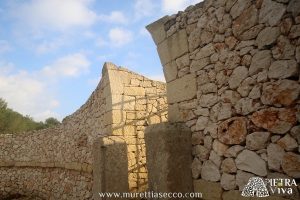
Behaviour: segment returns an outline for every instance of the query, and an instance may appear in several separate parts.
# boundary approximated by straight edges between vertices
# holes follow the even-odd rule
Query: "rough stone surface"
[[[245,141],[247,132],[246,123],[246,119],[242,117],[236,117],[225,121],[219,125],[218,130],[218,139],[225,144],[239,144]]]
[[[253,56],[251,64],[249,70],[249,74],[252,75],[269,68],[271,61],[271,54],[270,50],[265,50],[263,51],[259,51]]]
[[[285,154],[282,161],[282,168],[285,173],[290,176],[294,178],[300,178],[300,156],[299,154],[291,153],[293,152],[289,152]]]
[[[288,80],[281,80],[274,82],[270,82],[263,84],[263,86],[261,100],[263,104],[272,105],[281,105],[288,106],[294,103],[295,101],[298,97],[300,93],[300,86],[296,81]]]
[[[269,169],[274,170],[279,172],[281,171],[280,166],[281,166],[281,162],[285,153],[285,151],[279,145],[271,143],[267,148],[268,160],[268,165]]]
[[[234,159],[232,158],[228,158],[224,159],[221,165],[221,168],[222,172],[229,173],[236,173],[237,170]]]
[[[244,147],[239,145],[235,145],[231,147],[227,149],[227,150],[224,155],[226,156],[224,157],[233,157],[235,158],[239,153],[240,152],[244,149]]]
[[[270,78],[278,79],[282,79],[294,76],[297,76],[299,72],[299,67],[297,66],[297,62],[294,60],[279,60],[281,61],[276,61],[272,63],[269,69],[268,76]]]
[[[266,23],[271,26],[277,25],[279,21],[284,13],[286,9],[284,5],[275,1],[269,0],[264,0],[263,2],[259,16],[259,22],[262,23]]]
[[[295,150],[298,146],[297,141],[288,134],[284,136],[284,137],[277,141],[277,144],[287,151],[291,151]]]
[[[266,176],[267,174],[267,170],[265,161],[259,156],[255,153],[251,151],[247,150],[244,150],[238,155],[236,161],[236,165],[238,169],[250,172],[256,174],[260,176]]]
[[[219,156],[223,156],[228,148],[228,146],[222,143],[216,139],[215,139],[213,143],[213,149]]]
[[[234,70],[228,81],[229,85],[230,88],[233,89],[237,88],[240,84],[248,75],[248,70],[247,68],[243,66],[240,66],[235,69]]]
[[[220,173],[218,168],[212,161],[208,160],[209,161],[205,161],[203,164],[201,172],[201,178],[208,181],[212,181],[215,182],[220,180]]]
[[[271,45],[275,42],[277,38],[280,34],[280,32],[279,27],[267,27],[261,31],[258,35],[256,41],[257,46],[258,44],[258,48],[262,49],[262,48],[266,46]]]
[[[296,110],[292,109],[278,108],[267,108],[269,109],[264,109],[256,112],[252,115],[251,119],[252,121],[256,126],[261,127],[273,133],[282,134],[283,134],[289,131],[296,122]]]
[[[227,190],[231,190],[235,189],[236,185],[236,182],[235,175],[227,174],[228,173],[223,173],[221,179],[221,185],[223,189]]]
[[[246,145],[247,149],[252,150],[258,150],[263,149],[265,148],[270,137],[270,133],[268,132],[255,132],[248,135],[247,134],[246,141]]]

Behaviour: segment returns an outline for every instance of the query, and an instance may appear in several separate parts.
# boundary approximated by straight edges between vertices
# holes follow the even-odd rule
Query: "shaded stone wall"
[[[241,197],[237,190],[242,190],[250,176],[300,178],[300,157],[299,152],[300,136],[300,104],[299,95],[300,91],[299,76],[300,50],[300,1],[294,0],[206,0],[172,16],[166,16],[147,26],[157,47],[167,83],[167,92],[169,121],[174,123],[183,122],[192,130],[193,160],[191,168],[194,181],[194,190],[204,193],[204,199],[226,199]],[[300,197],[296,187],[293,196],[288,197],[296,199]]]
[[[164,83],[153,81],[110,63],[106,63],[103,68],[101,81],[86,103],[73,114],[65,118],[60,126],[39,131],[14,135],[0,135],[0,199],[15,194],[30,196],[35,196],[46,199],[91,199],[92,195],[94,154],[93,150],[95,141],[111,135],[122,136],[128,148],[128,178],[130,191],[145,190],[147,186],[147,173],[145,159],[144,130],[147,125],[162,122],[166,120],[167,109]]]

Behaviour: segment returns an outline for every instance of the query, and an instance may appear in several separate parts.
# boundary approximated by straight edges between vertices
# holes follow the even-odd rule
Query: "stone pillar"
[[[192,178],[190,169],[192,156],[191,155],[191,133],[189,129],[184,126],[180,124],[161,123],[161,124],[152,125],[147,128],[145,136],[147,161],[149,183],[149,190],[156,192],[180,192],[184,193],[193,191],[192,186]]]
[[[121,137],[115,136],[110,136],[101,138],[95,142],[94,149],[93,178],[94,176],[93,185],[93,196],[95,200],[104,200],[107,198],[101,198],[98,192],[117,192],[121,193],[129,191],[128,178],[128,169],[127,146],[125,141]],[[118,199],[116,198],[108,198],[111,199]]]

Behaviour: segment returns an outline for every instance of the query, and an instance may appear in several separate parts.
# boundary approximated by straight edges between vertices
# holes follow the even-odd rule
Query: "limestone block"
[[[124,87],[124,93],[125,95],[134,96],[144,96],[145,94],[145,88],[141,87]]]
[[[280,165],[281,167],[281,162],[285,153],[285,151],[279,145],[271,143],[267,148],[268,160],[268,168],[272,170],[280,172],[281,170]]]
[[[166,16],[158,20],[147,26],[146,27],[146,28],[150,33],[156,45],[157,45],[163,41],[166,37],[166,32],[164,28],[164,24],[168,19],[168,17]]]
[[[191,166],[192,162],[191,157],[191,133],[189,129],[181,124],[176,124],[162,123],[160,124],[152,125],[147,128],[145,134],[145,140],[147,148],[146,147],[148,174],[149,172],[149,190],[156,192],[192,192],[192,181]]]
[[[100,139],[95,142],[94,146],[93,157],[94,155],[93,172],[94,181],[93,186],[93,194],[95,199],[100,200],[99,192],[129,192],[129,187],[128,182],[132,180],[128,180],[128,170],[127,149],[125,141],[121,137],[113,136],[105,137]]]
[[[177,71],[177,66],[175,62],[176,61],[172,61],[172,62],[165,64],[165,66],[163,68],[164,73],[165,77],[167,83],[175,79],[176,79],[178,70]]]
[[[183,77],[170,82],[167,85],[167,97],[168,103],[174,103],[192,99],[196,96],[196,79],[194,74],[190,74]]]
[[[282,168],[285,173],[289,176],[293,177],[294,178],[300,178],[300,156],[299,154],[291,153],[293,152],[289,152],[285,154],[282,161]]]
[[[188,52],[188,48],[187,35],[185,29],[182,29],[171,36],[169,37],[161,43],[159,44],[157,48],[158,52],[162,65],[164,65]]]

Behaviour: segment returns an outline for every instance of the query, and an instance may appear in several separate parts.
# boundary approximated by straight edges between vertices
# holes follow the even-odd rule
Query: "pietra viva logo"
[[[293,193],[293,187],[297,187],[297,183],[296,183],[295,179],[274,178],[272,179],[263,179],[259,177],[253,177],[249,179],[249,180],[242,191],[241,195],[245,197],[267,197],[273,194],[286,195],[292,195]]]

